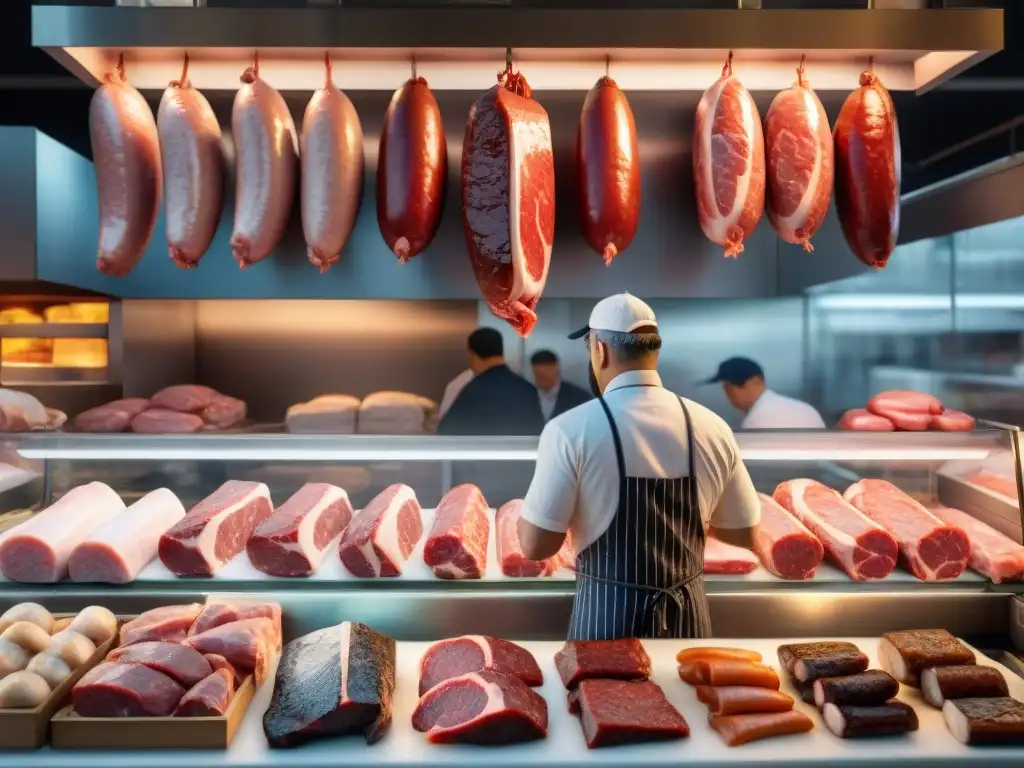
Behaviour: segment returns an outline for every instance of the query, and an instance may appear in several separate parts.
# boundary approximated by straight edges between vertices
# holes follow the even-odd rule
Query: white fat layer
[[[226,561],[216,557],[215,550],[219,528],[228,517],[234,512],[260,497],[264,497],[269,505],[271,502],[268,487],[261,482],[251,491],[243,496],[210,519],[196,539],[196,547],[198,552],[209,565],[212,571],[224,565]]]
[[[817,529],[815,533],[826,536],[840,546],[851,548],[856,548],[857,544],[853,536],[829,524],[810,507],[804,500],[804,495],[813,482],[806,479],[797,479],[790,482],[792,500],[794,511],[800,520],[813,529]]]
[[[959,709],[956,705],[954,700],[946,700],[942,708],[942,713],[948,729],[952,736],[959,742],[966,745],[970,740],[970,724],[968,718]]]
[[[881,668],[890,674],[899,682],[910,685],[914,682],[905,661],[895,646],[885,638],[879,640],[878,651],[878,656]]]
[[[732,76],[720,78],[706,94],[709,98],[707,111],[702,122],[700,140],[706,149],[707,160],[702,171],[705,179],[704,189],[711,198],[714,215],[710,221],[706,222],[709,232],[709,238],[714,242],[721,244],[725,243],[730,229],[737,224],[743,212],[751,180],[754,157],[754,145],[750,146],[746,165],[742,174],[736,181],[736,191],[732,210],[724,217],[720,215],[717,202],[717,192],[713,180],[714,160],[713,156],[712,131],[719,102],[726,88],[736,79]],[[740,108],[740,123],[742,135],[750,138],[754,133],[755,109],[750,93],[742,92],[738,101]]]
[[[372,568],[375,577],[381,575],[383,562],[377,553],[378,549],[400,574],[405,560],[402,553],[398,526],[399,514],[404,504],[417,500],[412,488],[403,484],[390,501],[387,508],[382,513],[371,537],[358,548]]]
[[[434,572],[439,576],[447,575],[456,579],[468,578],[470,576],[470,572],[462,569],[450,562],[439,564],[433,567]]]
[[[477,635],[468,635],[463,637],[463,639],[471,641],[478,645],[484,657],[483,668],[490,668],[493,664],[493,655],[491,647],[489,643],[485,637]]]
[[[824,696],[824,689],[820,679],[813,682],[813,691],[815,703],[819,708],[823,707],[825,705]]]
[[[845,734],[846,728],[845,720],[839,707],[832,703],[826,703],[822,710],[822,717],[828,729],[837,737],[843,738]]]
[[[317,548],[314,541],[316,526],[331,505],[340,500],[348,498],[347,492],[332,485],[326,491],[308,511],[299,524],[296,542],[284,542],[277,545],[284,552],[298,552],[307,558],[313,571],[318,570],[330,545],[330,540],[321,549]]]
[[[945,700],[941,690],[935,670],[930,668],[923,670],[920,677],[921,681],[921,689],[923,697],[927,703],[937,708],[942,708]]]
[[[792,89],[797,92],[808,127],[814,140],[814,159],[811,175],[800,202],[792,214],[788,217],[780,218],[784,229],[795,231],[806,225],[808,212],[816,197],[822,168],[822,150],[817,138],[817,132],[821,121],[821,117],[816,100],[811,91],[802,87],[796,86]]]
[[[434,695],[453,685],[468,681],[475,683],[485,691],[487,696],[487,701],[482,710],[473,716],[472,720],[477,720],[501,711],[505,708],[504,694],[501,688],[497,684],[486,681],[478,674],[474,672],[456,677],[442,683],[426,695],[436,692]],[[433,733],[462,728],[469,720],[447,727],[435,725],[426,732]]]
[[[554,201],[545,201],[535,197],[535,215],[532,219],[544,248],[544,270],[539,279],[535,279],[529,272],[521,238],[519,234],[522,198],[522,170],[528,157],[535,152],[551,151],[552,143],[549,121],[538,119],[512,119],[509,139],[510,145],[509,189],[510,199],[509,215],[511,258],[513,273],[513,282],[509,298],[511,302],[528,300],[541,294],[545,285],[553,243],[547,241],[541,226],[541,206],[545,204],[552,205]]]
[[[340,685],[339,702],[343,704],[348,698],[347,688],[352,625],[351,622],[343,622],[340,626],[340,652],[339,656],[340,672]]]

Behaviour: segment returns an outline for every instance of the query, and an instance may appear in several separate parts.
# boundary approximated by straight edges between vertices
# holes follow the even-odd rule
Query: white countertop
[[[523,642],[535,655],[546,677],[542,692],[549,705],[548,739],[527,744],[491,748],[433,745],[411,728],[411,715],[417,701],[418,663],[428,643],[400,643],[397,662],[398,678],[391,729],[379,743],[368,747],[361,736],[325,740],[289,750],[269,750],[262,731],[262,717],[272,695],[271,685],[264,685],[257,693],[228,752],[213,751],[113,752],[56,751],[47,748],[34,752],[4,754],[0,761],[5,768],[216,768],[227,766],[238,768],[336,768],[340,766],[385,766],[389,768],[462,765],[495,768],[581,768],[595,765],[667,768],[755,764],[759,766],[842,766],[846,768],[900,764],[950,767],[1024,763],[1024,747],[979,749],[959,745],[947,731],[940,711],[927,706],[916,691],[903,687],[899,698],[916,708],[921,729],[903,736],[856,740],[841,740],[828,733],[814,707],[798,701],[796,706],[814,718],[817,727],[809,733],[775,738],[729,749],[706,724],[706,707],[698,702],[691,687],[678,680],[674,655],[683,646],[709,644],[742,647],[760,651],[768,664],[777,667],[776,646],[815,638],[739,641],[720,638],[713,641],[645,641],[653,662],[653,677],[690,724],[691,736],[685,740],[587,750],[578,720],[568,713],[563,689],[552,660],[559,642]],[[1011,695],[1024,701],[1024,680],[978,653],[978,662],[999,668],[1007,676]],[[849,638],[870,656],[874,667],[877,642],[875,638]],[[784,680],[783,691],[795,693]]]

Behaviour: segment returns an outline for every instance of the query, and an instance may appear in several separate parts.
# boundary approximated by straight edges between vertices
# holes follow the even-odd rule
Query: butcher
[[[591,396],[588,392],[577,386],[562,379],[559,360],[553,351],[543,349],[534,353],[530,359],[534,382],[537,388],[540,404],[545,421],[546,421],[590,400]]]
[[[709,535],[742,547],[751,547],[761,517],[760,502],[729,426],[715,413],[664,388],[657,369],[661,339],[655,314],[646,303],[627,293],[602,299],[592,310],[588,325],[569,337],[585,340],[589,355],[589,379],[596,398],[549,421],[541,434],[534,476],[525,499],[518,532],[525,556],[537,561],[557,554],[568,530],[576,547],[576,594],[568,632],[569,639],[607,639],[625,637],[704,638],[712,631],[702,572],[705,543]]]
[[[825,424],[819,412],[808,403],[778,394],[767,387],[763,370],[759,364],[747,358],[733,357],[721,363],[716,374],[703,383],[707,384],[720,383],[729,402],[744,415],[740,428],[744,430],[771,429],[825,429]]]

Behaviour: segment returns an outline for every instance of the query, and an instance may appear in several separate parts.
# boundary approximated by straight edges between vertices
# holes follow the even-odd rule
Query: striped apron
[[[711,621],[703,583],[705,530],[699,507],[691,422],[685,403],[679,399],[687,435],[689,477],[676,478],[642,478],[626,476],[621,437],[606,401],[600,398],[613,438],[619,477],[618,507],[609,528],[576,557],[576,591],[568,639],[662,638],[703,638],[711,636]]]

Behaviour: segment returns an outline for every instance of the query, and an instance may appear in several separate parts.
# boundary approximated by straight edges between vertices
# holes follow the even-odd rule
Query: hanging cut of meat
[[[579,175],[580,208],[583,234],[589,245],[602,256],[607,265],[633,241],[638,225],[641,201],[641,177],[638,141],[633,113],[625,95],[609,76],[599,79],[585,99],[579,123],[577,142],[577,164]]]
[[[355,225],[363,193],[364,156],[362,126],[354,106],[347,96],[333,85],[329,54],[325,54],[325,85],[314,93],[305,111],[302,125],[300,159],[301,167],[301,219],[310,262],[324,272],[337,260]]]
[[[884,268],[896,244],[900,214],[901,152],[897,119],[891,96],[874,73],[868,69],[860,75],[860,87],[846,99],[836,120],[833,132],[835,156],[835,196],[841,227],[848,245],[857,257],[870,267]]]
[[[140,261],[155,228],[161,194],[162,170],[157,126],[152,111],[142,94],[127,82],[122,55],[115,73],[108,74],[91,99],[89,115],[90,136],[97,183],[99,215],[99,235],[97,267],[100,272],[119,277],[127,275]]]
[[[377,171],[377,218],[382,237],[401,262],[406,262],[427,248],[437,232],[445,200],[448,163],[446,138],[439,106],[425,79],[416,76],[414,71],[413,77],[394,93],[387,109],[380,138]]]
[[[786,242],[802,245],[805,251],[813,251],[810,240],[823,223],[830,205],[834,172],[833,144],[828,118],[818,98],[804,77],[804,62],[802,58],[797,71],[797,81],[789,88],[780,92],[772,101],[765,119],[765,145],[767,172],[766,210],[773,229]]]
[[[704,94],[697,108],[693,139],[693,167],[696,199],[700,226],[710,241],[725,247],[725,257],[735,258],[743,251],[743,244],[753,233],[763,213],[766,178],[764,144],[760,115],[752,97],[733,72],[731,51],[720,78]]]
[[[536,322],[535,309],[547,279],[554,235],[555,211],[554,171],[551,132],[546,111],[533,97],[525,77],[512,71],[510,55],[505,70],[499,74],[498,83],[479,98],[470,109],[464,138],[461,173],[464,231],[471,262],[484,298],[494,314],[510,323],[520,336],[528,336]]]

